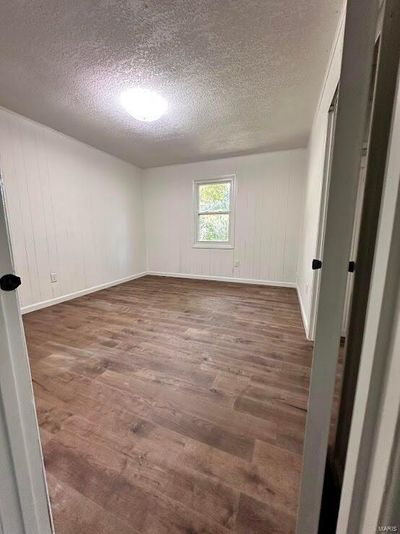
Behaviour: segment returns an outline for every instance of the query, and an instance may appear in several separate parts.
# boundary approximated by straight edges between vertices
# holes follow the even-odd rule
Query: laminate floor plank
[[[289,534],[294,533],[312,353],[312,344],[306,340],[295,289],[146,276],[142,278],[25,315],[24,319],[33,383],[56,534],[165,534],[213,534],[242,533]]]
[[[56,528],[66,534],[75,534],[79,533],[92,534],[109,534],[113,533],[124,534],[140,534],[131,524],[123,522],[115,515],[107,511],[101,506],[92,501],[65,483],[61,482],[48,471],[47,478],[48,485],[52,496],[53,514],[57,519],[57,523]],[[72,508],[74,513],[70,514]]]

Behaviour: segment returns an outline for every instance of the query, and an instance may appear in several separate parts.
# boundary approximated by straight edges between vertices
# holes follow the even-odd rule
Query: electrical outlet
[[[57,274],[55,272],[51,272],[50,275],[50,279],[52,284],[53,283],[57,282]]]

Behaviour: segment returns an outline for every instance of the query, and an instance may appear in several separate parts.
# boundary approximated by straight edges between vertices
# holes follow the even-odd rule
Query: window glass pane
[[[229,214],[213,214],[211,215],[199,215],[199,241],[222,241],[229,242]]]
[[[199,212],[214,211],[230,211],[230,192],[231,182],[223,182],[221,183],[199,184]]]

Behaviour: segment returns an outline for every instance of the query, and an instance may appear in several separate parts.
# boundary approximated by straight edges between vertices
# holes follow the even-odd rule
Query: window
[[[206,248],[233,248],[233,219],[234,177],[230,176],[213,180],[199,180],[194,182],[195,224],[195,235],[194,246]]]

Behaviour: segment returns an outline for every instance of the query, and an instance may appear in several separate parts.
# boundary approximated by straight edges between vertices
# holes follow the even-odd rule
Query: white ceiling
[[[0,14],[0,105],[6,107],[142,167],[146,167],[306,146],[343,0],[14,0],[2,3]],[[141,123],[132,118],[119,105],[119,95],[122,90],[138,86],[157,90],[169,103],[169,113],[155,123]]]

